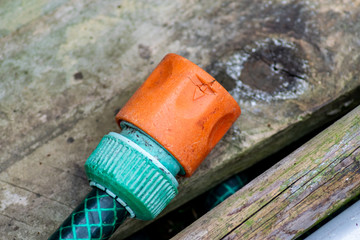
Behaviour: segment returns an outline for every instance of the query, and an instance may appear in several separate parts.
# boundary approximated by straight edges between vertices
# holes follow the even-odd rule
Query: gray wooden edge
[[[358,107],[325,130],[252,181],[243,188],[174,237],[173,239],[290,239],[299,236],[345,204],[347,202],[360,194],[360,105]]]

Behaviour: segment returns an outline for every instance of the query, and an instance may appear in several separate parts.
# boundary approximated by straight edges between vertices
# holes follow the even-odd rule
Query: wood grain
[[[347,202],[360,194],[360,106],[338,121],[254,180],[176,236],[173,239],[292,239],[299,236],[342,206]]]
[[[311,2],[295,1],[216,1],[168,0],[134,1],[100,1],[56,0],[52,1],[32,0],[25,3],[7,0],[0,3],[0,148],[0,180],[2,185],[0,195],[0,222],[7,238],[39,239],[48,236],[83,198],[90,189],[84,173],[83,164],[104,134],[117,129],[114,115],[167,52],[174,52],[184,56],[208,70],[228,89],[241,106],[243,114],[225,137],[204,162],[192,178],[180,180],[179,195],[165,211],[165,213],[192,199],[233,174],[243,170],[287,145],[314,129],[350,110],[360,102],[360,86],[359,1],[316,0]],[[134,220],[126,223],[113,238],[122,238],[148,223]]]

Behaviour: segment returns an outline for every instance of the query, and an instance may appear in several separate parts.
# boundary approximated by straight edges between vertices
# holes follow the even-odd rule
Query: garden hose
[[[108,239],[127,216],[143,220],[150,220],[155,218],[168,204],[176,196],[178,183],[175,177],[179,174],[188,177],[192,175],[196,169],[227,131],[239,116],[241,111],[237,103],[232,97],[212,76],[190,61],[176,54],[168,54],[160,63],[142,85],[119,112],[116,116],[116,120],[121,130],[120,133],[111,132],[103,137],[99,144],[87,160],[85,166],[86,175],[94,189],[49,239]]]
[[[93,190],[86,196],[84,200],[70,215],[53,235],[48,240],[67,239],[92,239],[97,240],[104,239],[108,239],[121,223],[127,218],[128,214],[127,210],[112,197],[105,192],[97,188],[93,188]]]
[[[215,207],[240,189],[247,184],[248,180],[248,178],[246,174],[242,173],[235,175],[224,181],[223,182],[212,189],[206,194],[205,203],[205,207],[206,207],[208,211]]]

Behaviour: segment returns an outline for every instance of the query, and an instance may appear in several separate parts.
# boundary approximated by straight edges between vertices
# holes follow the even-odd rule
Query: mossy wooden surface
[[[359,103],[360,27],[360,0],[346,1],[325,0],[303,1],[275,0],[270,2],[257,0],[233,1],[193,1],[189,0],[113,1],[42,0],[20,1],[5,0],[0,3],[0,147],[0,229],[5,239],[44,239],[54,230],[90,190],[83,169],[84,163],[103,135],[118,128],[114,120],[114,115],[167,52],[174,52],[188,58],[206,69],[231,92],[242,108],[242,115],[234,126],[190,179],[180,179],[179,195],[164,212],[169,211],[188,201],[233,174],[243,170]],[[148,223],[133,220],[125,223],[114,238],[124,237]]]
[[[292,239],[299,236],[339,208],[347,202],[360,194],[360,106],[351,112],[258,177],[176,236],[173,239],[288,239]]]

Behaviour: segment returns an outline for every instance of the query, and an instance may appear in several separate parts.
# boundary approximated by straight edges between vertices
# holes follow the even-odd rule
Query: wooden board
[[[41,0],[15,1],[6,0],[0,3],[0,148],[2,153],[0,157],[0,225],[6,239],[38,239],[47,237],[90,190],[84,173],[83,164],[104,134],[117,129],[114,119],[116,113],[166,53],[174,52],[188,58],[208,70],[227,88],[240,104],[244,113],[191,179],[180,179],[179,195],[165,211],[170,211],[200,194],[229,176],[248,167],[358,104],[360,96],[359,63],[360,1],[319,0],[308,2],[275,0],[270,3],[258,0],[230,1],[155,0],[147,1],[97,1],[57,0],[49,2]],[[128,221],[116,234],[123,237],[147,224],[140,221]]]
[[[173,239],[292,239],[299,236],[338,209],[347,202],[360,194],[360,106],[351,112],[268,170],[219,205],[176,236]]]

